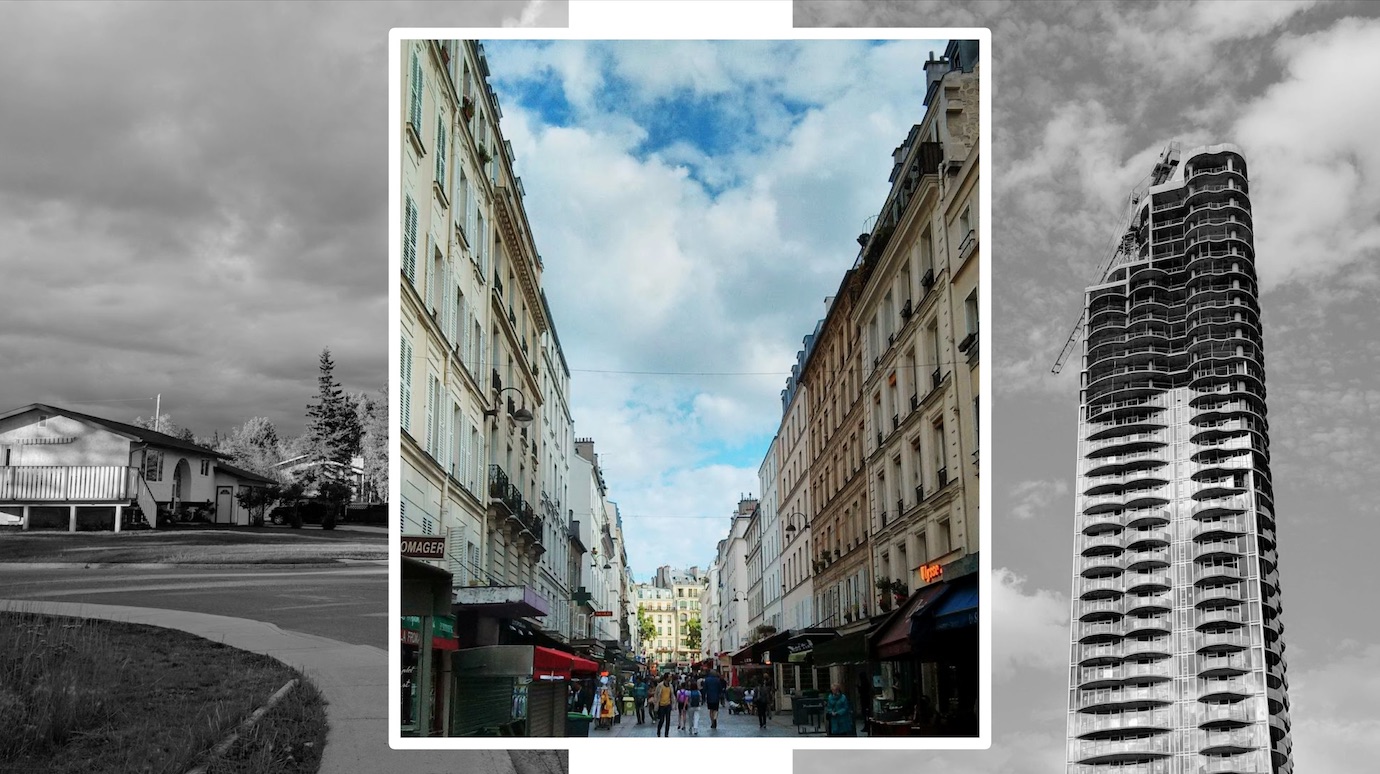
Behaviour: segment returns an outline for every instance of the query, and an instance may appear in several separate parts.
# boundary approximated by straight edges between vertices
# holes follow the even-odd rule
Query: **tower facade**
[[[1136,205],[1114,261],[1102,282],[1086,290],[1086,331],[1081,379],[1067,757],[1069,774],[1289,774],[1293,771],[1266,408],[1262,341],[1246,159],[1238,147],[1224,144],[1193,149],[1179,161],[1177,146],[1165,153]]]

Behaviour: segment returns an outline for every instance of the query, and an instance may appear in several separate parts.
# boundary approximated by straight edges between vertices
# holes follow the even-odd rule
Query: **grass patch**
[[[316,688],[309,683],[301,682],[259,720],[252,729],[243,733],[225,754],[208,764],[206,774],[257,774],[261,772],[274,772],[280,774],[311,774],[318,770],[326,739],[327,723],[323,700]]]
[[[134,624],[0,611],[0,729],[0,772],[34,774],[183,774],[297,672],[273,659],[226,646],[178,631]],[[262,772],[307,772],[311,769],[260,767]],[[315,691],[303,692],[302,701],[321,703]],[[324,714],[316,750],[324,741]]]

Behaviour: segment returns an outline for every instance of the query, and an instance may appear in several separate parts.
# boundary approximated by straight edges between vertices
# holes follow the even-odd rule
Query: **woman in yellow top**
[[[672,708],[675,704],[675,690],[671,680],[671,675],[667,674],[663,678],[661,682],[655,686],[653,693],[656,705],[657,719],[657,735],[661,736],[662,727],[665,726],[666,731],[665,735],[669,738]]]

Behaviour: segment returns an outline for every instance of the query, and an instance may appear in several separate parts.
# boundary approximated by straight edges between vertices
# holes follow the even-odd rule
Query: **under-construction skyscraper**
[[[1161,157],[1147,187],[1135,196],[1127,230],[1105,275],[1087,291],[1078,443],[1077,508],[1067,755],[1069,774],[1290,774],[1292,762],[1260,318],[1247,167],[1244,155],[1233,145],[1209,145],[1180,155],[1176,144]]]

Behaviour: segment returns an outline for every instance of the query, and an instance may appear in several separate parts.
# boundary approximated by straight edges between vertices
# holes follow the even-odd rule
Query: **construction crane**
[[[1128,259],[1133,256],[1137,245],[1135,234],[1131,229],[1139,204],[1147,194],[1151,186],[1162,184],[1170,178],[1179,161],[1180,143],[1175,141],[1169,143],[1161,153],[1152,171],[1139,181],[1129,195],[1124,215],[1118,228],[1114,232],[1115,244],[1103,251],[1107,254],[1098,268],[1094,285],[1105,282],[1112,269],[1120,263],[1119,258]],[[1079,342],[1086,327],[1086,308],[1081,314],[1051,370],[1054,375],[1059,373]]]

